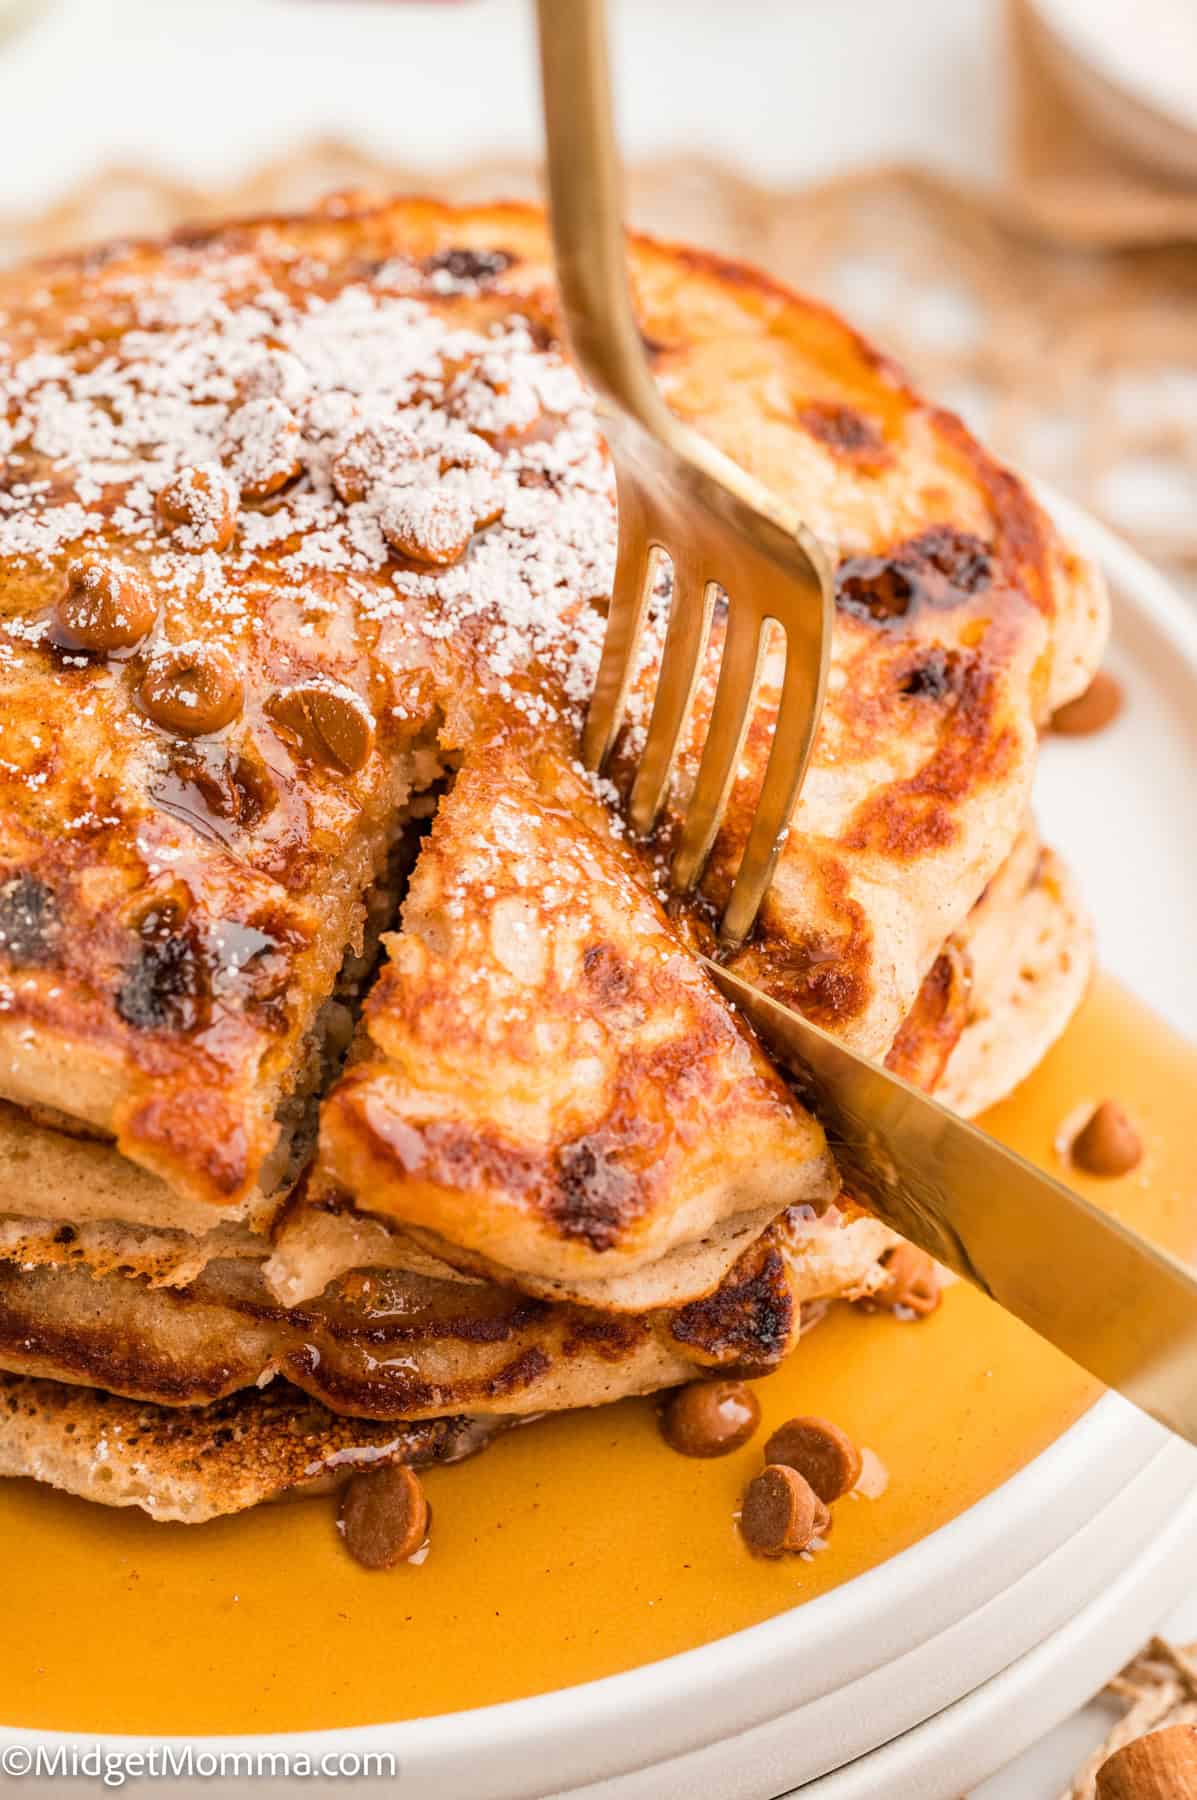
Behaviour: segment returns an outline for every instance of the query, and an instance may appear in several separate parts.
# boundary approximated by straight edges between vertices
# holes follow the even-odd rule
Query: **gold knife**
[[[1175,1432],[1197,1444],[1197,1276],[1177,1259],[888,1071],[851,1051],[817,1026],[712,961],[704,960],[711,976],[797,1082],[823,1125],[849,1191],[894,1230],[975,1285],[1086,1369]]]

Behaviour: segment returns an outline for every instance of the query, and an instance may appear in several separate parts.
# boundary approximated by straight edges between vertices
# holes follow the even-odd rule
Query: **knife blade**
[[[798,1085],[825,1130],[848,1191],[901,1235],[962,1276],[1094,1375],[1182,1437],[1197,1444],[1197,1276],[1185,1264],[889,1071],[855,1053],[811,1022],[705,957],[708,973]]]

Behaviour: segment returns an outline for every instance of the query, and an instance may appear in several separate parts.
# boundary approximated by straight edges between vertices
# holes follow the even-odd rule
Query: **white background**
[[[483,155],[534,156],[540,140],[528,8],[519,0],[394,5],[376,0],[55,0],[0,52],[0,209],[40,205],[114,159],[199,180],[227,180],[321,132],[344,137],[417,168],[445,167]],[[765,179],[785,183],[820,178],[861,163],[902,158],[986,180],[1000,167],[1003,94],[998,9],[990,0],[614,0],[621,123],[625,147],[633,156],[696,149]],[[1106,1726],[1092,1708],[977,1792],[987,1800],[1050,1800]],[[1197,1599],[1168,1628],[1182,1637],[1197,1636]]]
[[[43,19],[0,56],[0,206],[45,198],[117,154],[196,177],[224,177],[326,129],[416,165],[442,166],[484,153],[534,154],[540,142],[528,6],[520,0],[395,5],[387,0],[49,0]],[[977,0],[613,0],[623,137],[633,155],[678,148],[701,150],[778,181],[824,175],[857,162],[902,155],[984,174],[994,166],[999,138],[996,9]]]

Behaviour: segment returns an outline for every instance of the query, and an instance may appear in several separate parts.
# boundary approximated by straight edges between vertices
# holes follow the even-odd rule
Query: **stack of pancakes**
[[[4,426],[0,556],[0,1468],[164,1518],[201,1520],[379,1459],[460,1456],[506,1420],[656,1390],[706,1369],[766,1370],[787,1352],[819,1302],[878,1291],[893,1236],[844,1194],[821,1129],[702,970],[768,755],[778,684],[770,657],[724,823],[695,902],[679,907],[664,884],[672,817],[650,846],[629,840],[617,803],[644,731],[670,593],[660,580],[628,723],[607,779],[580,768],[578,735],[601,644],[617,529],[611,469],[592,405],[562,353],[544,224],[532,210],[342,201],[313,214],[99,251],[8,275],[0,286]],[[737,265],[640,241],[631,268],[644,338],[669,405],[792,503],[837,563],[837,620],[828,702],[801,802],[756,931],[731,964],[749,979],[968,1114],[998,1099],[1036,1064],[1075,1008],[1091,968],[1090,932],[1066,871],[1039,842],[1028,810],[1038,734],[1052,709],[1085,689],[1104,645],[1105,595],[1019,483],[835,316]],[[711,704],[723,620],[717,612],[676,778],[684,794]],[[79,596],[107,595],[99,625]]]

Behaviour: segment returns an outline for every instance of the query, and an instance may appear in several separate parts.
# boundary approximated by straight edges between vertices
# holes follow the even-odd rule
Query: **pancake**
[[[709,714],[726,615],[718,606],[659,839],[631,844],[617,808],[645,730],[672,589],[660,580],[627,722],[605,780],[586,778],[575,759],[604,629],[617,534],[612,473],[592,404],[563,355],[544,221],[532,209],[403,201],[187,233],[162,244],[123,245],[0,277],[6,417],[0,485],[0,704],[9,723],[0,771],[0,1362],[21,1400],[0,1428],[0,1465],[98,1494],[106,1483],[64,1441],[107,1403],[55,1395],[104,1387],[190,1422],[172,1432],[153,1414],[154,1480],[122,1465],[113,1497],[198,1518],[307,1478],[292,1444],[304,1406],[336,1412],[329,1445],[439,1444],[456,1429],[396,1420],[511,1416],[653,1390],[703,1367],[767,1367],[796,1337],[804,1304],[875,1290],[891,1234],[841,1201],[822,1135],[697,963],[728,891],[769,747],[779,674],[773,645],[722,828],[695,899],[664,904],[661,875]],[[972,1111],[1022,1075],[1062,1027],[1089,966],[1088,931],[1067,880],[1025,830],[1040,725],[1090,680],[1107,628],[1101,578],[1063,545],[1027,490],[832,313],[735,264],[638,239],[629,251],[636,309],[667,403],[773,489],[824,541],[837,575],[831,683],[809,774],[765,907],[733,966],[849,1043]],[[175,1475],[228,1406],[253,1440],[243,1470]],[[402,849],[435,809],[395,931]]]
[[[684,298],[656,370],[670,404],[781,495],[831,549],[836,566],[836,616],[827,699],[804,788],[755,932],[731,966],[866,1055],[884,1058],[937,956],[1012,850],[1030,801],[1038,738],[1056,693],[1084,690],[1105,644],[1108,606],[1099,574],[1064,547],[1020,482],[985,455],[955,418],[924,403],[888,364],[837,320],[746,277],[697,345],[689,342]],[[727,900],[763,775],[780,685],[780,646],[773,638],[725,820],[702,884],[715,910]],[[726,621],[716,614],[676,777],[683,798],[692,782],[709,715]],[[644,735],[656,669],[651,648],[634,691],[630,724],[614,772],[623,783]],[[677,800],[665,819],[676,830]]]
[[[936,1097],[966,1117],[975,1116],[1001,1100],[1032,1072],[1053,1045],[1085,995],[1095,964],[1091,921],[1070,872],[1055,852],[1037,846],[1030,869],[1004,871],[978,911],[968,946],[974,972],[972,999],[965,1027],[947,1063]],[[1016,900],[1001,892],[1003,884],[1023,881]]]
[[[4,277],[10,439],[0,528],[3,706],[15,721],[0,776],[0,1095],[80,1118],[179,1195],[243,1217],[284,1183],[306,1091],[320,1080],[319,1020],[408,796],[431,785],[474,730],[477,697],[577,727],[597,653],[615,535],[610,473],[588,402],[560,355],[543,222],[520,207],[467,211],[408,203],[192,234],[166,245],[123,247]],[[637,301],[669,402],[797,506],[840,564],[835,669],[821,743],[760,932],[742,964],[863,1049],[884,1053],[937,954],[1007,854],[1028,799],[1035,720],[1083,684],[1100,651],[1104,617],[1097,578],[1065,551],[1027,492],[835,317],[745,269],[643,242],[632,252]],[[156,615],[148,638],[113,657],[74,650],[55,623],[69,563],[82,551],[149,596]],[[193,737],[154,718],[154,673],[171,649],[196,643],[241,685],[241,713],[216,735]],[[222,520],[168,528],[156,500],[179,475],[216,469],[238,492],[232,541],[216,548]],[[746,809],[740,793],[707,881],[717,903]],[[339,722],[341,758],[310,710],[313,691]]]
[[[634,1312],[681,1304],[711,1290],[750,1240],[786,1207],[832,1200],[839,1185],[822,1135],[685,948],[589,781],[580,773],[561,734],[504,723],[468,750],[419,857],[403,907],[403,925],[364,1009],[364,1045],[322,1108],[321,1171],[369,1212],[395,1222],[449,1264],[515,1282],[527,1293]]]
[[[177,1232],[160,1232],[115,1221],[90,1221],[77,1225],[14,1216],[0,1219],[0,1259],[28,1269],[38,1266],[64,1267],[83,1266],[95,1275],[112,1273],[146,1279],[152,1286],[185,1286],[196,1278],[211,1261],[240,1257],[261,1261],[268,1254],[268,1242],[236,1225],[220,1226],[198,1238]]]
[[[30,1286],[28,1268],[0,1278],[0,1364],[37,1369],[41,1377],[10,1375],[0,1381],[0,1472],[33,1476],[107,1504],[138,1504],[154,1517],[199,1520],[260,1502],[294,1486],[316,1489],[372,1455],[418,1460],[448,1445],[476,1447],[501,1420],[655,1389],[731,1361],[747,1372],[791,1347],[804,1311],[832,1296],[859,1297],[879,1288],[892,1232],[853,1209],[786,1225],[784,1279],[759,1267],[778,1243],[775,1227],[716,1295],[672,1316],[628,1319],[525,1299],[464,1277],[382,1222],[334,1209],[346,1199],[308,1184],[284,1221],[270,1263],[216,1263],[209,1281],[170,1297],[165,1322],[145,1280],[45,1269]],[[1069,908],[1057,913],[1054,962],[1046,953],[1044,902],[1076,899],[1058,861],[1027,827],[1016,852],[977,908],[954,953],[976,969],[960,1066],[1012,1076],[1038,1057],[1041,1033],[1061,1030],[1088,973],[1090,941]],[[1001,942],[1037,945],[1051,1007],[1038,995],[1031,1011],[1036,1037],[1026,1037],[1026,965],[1019,959],[1024,1006],[1008,1005],[1010,959],[986,954]],[[412,1413],[422,1403],[434,1411],[466,1406],[473,1419],[400,1424],[363,1417],[372,1406]],[[401,1384],[381,1397],[377,1378],[362,1384],[362,1348],[372,1366],[396,1367]],[[158,1405],[113,1398],[84,1383],[98,1379],[156,1395]],[[957,1080],[952,1102],[970,1113],[997,1096]],[[987,1033],[978,1066],[969,1033]],[[305,1282],[333,1297],[313,1306]],[[1067,956],[1069,979],[1052,979]],[[941,1093],[956,1074],[955,1051]],[[363,1329],[344,1330],[354,1311]],[[420,1331],[438,1313],[437,1331]],[[922,1013],[923,1036],[935,1008]]]
[[[156,1520],[196,1524],[272,1500],[329,1491],[365,1468],[401,1461],[416,1467],[459,1460],[483,1446],[500,1426],[493,1420],[442,1419],[416,1424],[381,1424],[338,1417],[281,1381],[263,1392],[252,1390],[205,1408],[152,1407],[92,1389],[0,1373],[0,1476],[31,1478],[104,1505],[140,1508]]]
[[[433,1253],[426,1236],[419,1243],[389,1215],[362,1212],[323,1167],[301,1183],[267,1240],[241,1227],[221,1226],[200,1235],[156,1231],[139,1223],[138,1199],[146,1177],[108,1146],[73,1138],[0,1105],[0,1258],[25,1265],[86,1266],[95,1273],[136,1273],[151,1286],[189,1284],[210,1261],[241,1257],[264,1262],[263,1273],[273,1299],[286,1306],[316,1297],[334,1279],[356,1268],[393,1268],[442,1280],[478,1278]],[[1086,988],[1093,962],[1092,933],[1068,871],[1028,822],[1007,862],[933,967],[887,1058],[887,1065],[970,1118],[1002,1098],[1032,1068],[1063,1029]],[[35,1216],[32,1206],[43,1205],[48,1217]]]

